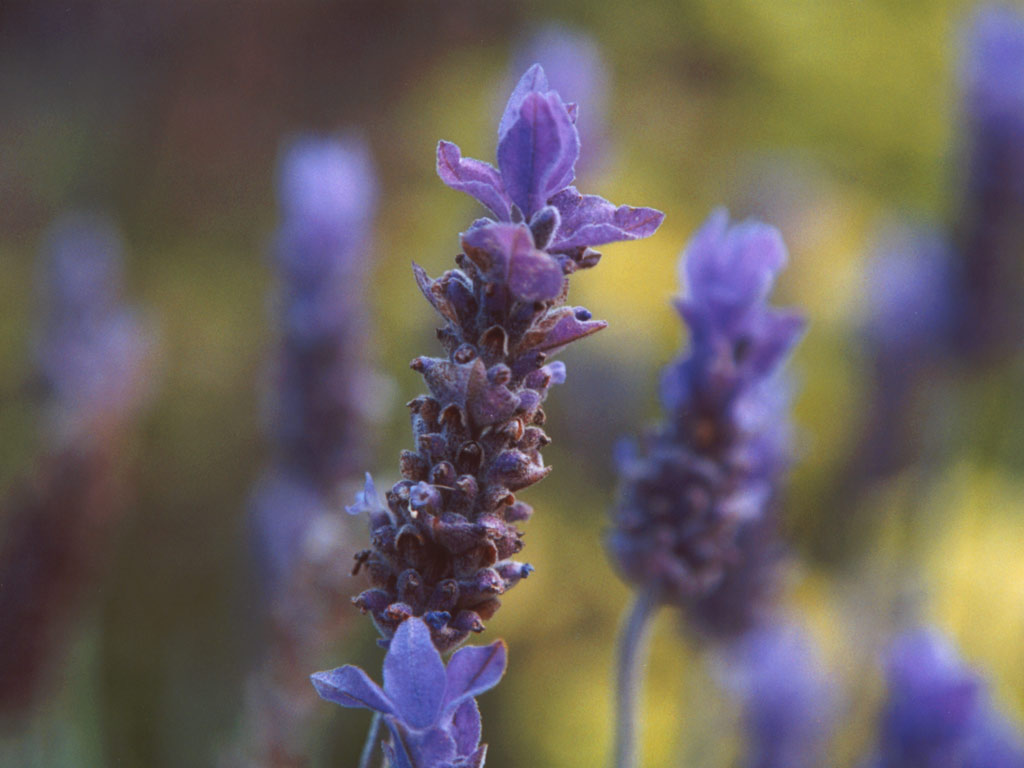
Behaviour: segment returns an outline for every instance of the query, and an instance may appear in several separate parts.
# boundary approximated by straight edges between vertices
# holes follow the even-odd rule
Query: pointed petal
[[[543,68],[538,64],[534,64],[522,76],[510,96],[499,124],[498,139],[502,139],[518,118],[521,105],[528,94],[532,92],[539,92],[543,93],[549,91],[549,85]]]
[[[424,296],[441,316],[453,322],[458,322],[458,316],[450,301],[436,287],[437,281],[431,280],[423,268],[413,262],[412,266],[416,283]]]
[[[445,184],[455,190],[464,192],[477,200],[494,213],[499,220],[510,221],[510,201],[504,190],[501,177],[495,168],[489,164],[478,160],[462,157],[460,148],[451,142],[440,141],[437,150],[437,173]]]
[[[424,732],[418,733],[410,733],[406,740],[415,768],[451,768],[457,756],[457,746],[453,737],[441,729],[433,728]]]
[[[311,675],[311,681],[318,694],[323,698],[339,705],[352,708],[365,708],[386,714],[391,714],[395,711],[392,703],[378,685],[368,677],[364,671],[357,667],[347,665],[333,670],[317,672]]]
[[[549,198],[572,182],[580,147],[578,133],[563,102],[556,92],[530,93],[523,100],[518,117],[499,141],[497,157],[502,180],[506,194],[520,208],[527,219],[544,206]]]
[[[502,640],[487,646],[475,646],[465,647],[455,652],[449,661],[447,672],[447,690],[445,702],[445,711],[451,711],[458,707],[465,701],[475,697],[497,685],[504,673],[507,665],[507,648]]]
[[[572,342],[596,332],[606,327],[607,322],[599,320],[580,320],[573,308],[567,307],[557,313],[557,317],[546,332],[544,338],[536,344],[535,349],[549,353],[563,347]]]
[[[384,690],[403,721],[412,728],[425,728],[436,722],[444,696],[445,688],[445,669],[440,656],[432,642],[429,628],[420,618],[411,617],[400,624],[391,641],[384,663]]]
[[[489,226],[474,228],[462,234],[462,243],[465,253],[485,274],[488,279],[495,282],[506,282],[514,297],[521,301],[541,301],[556,298],[562,291],[564,280],[562,269],[556,259],[534,247],[533,235],[527,225],[495,223]]]
[[[654,209],[615,205],[597,195],[580,195],[574,187],[569,187],[551,199],[551,204],[557,208],[561,215],[561,223],[549,250],[557,252],[566,251],[582,247],[591,247],[612,242],[642,239],[651,235],[657,230],[664,218],[664,214]]]
[[[455,710],[450,731],[456,742],[458,756],[469,756],[477,750],[482,733],[481,719],[479,709],[474,699],[467,699]]]

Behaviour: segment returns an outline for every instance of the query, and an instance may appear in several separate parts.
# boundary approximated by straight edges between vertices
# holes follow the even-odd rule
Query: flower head
[[[890,652],[887,666],[888,696],[881,718],[878,753],[872,765],[878,768],[944,768],[951,765],[960,768],[1017,768],[1024,765],[1024,751],[1019,738],[992,708],[981,678],[960,660],[950,642],[936,630],[918,629],[909,632],[897,639]]]
[[[483,765],[487,745],[480,745],[481,729],[480,716],[475,697],[497,685],[507,667],[507,650],[502,640],[485,647],[464,647],[453,654],[446,668],[432,641],[430,628],[420,618],[411,618],[400,625],[392,638],[384,661],[383,690],[359,668],[350,665],[312,675],[313,685],[323,698],[346,707],[370,709],[383,714],[393,737],[388,747],[390,764],[398,768],[478,768]]]
[[[591,246],[651,235],[663,219],[658,211],[614,206],[599,197],[581,195],[570,185],[579,148],[574,105],[568,105],[548,86],[543,70],[535,65],[519,81],[500,122],[497,168],[463,157],[456,145],[440,142],[437,170],[446,184],[470,194],[489,207],[495,218],[478,220],[462,234],[458,267],[433,280],[416,264],[413,271],[420,290],[445,323],[437,332],[445,353],[442,358],[417,357],[410,366],[423,376],[430,393],[410,401],[416,448],[401,453],[402,478],[380,503],[370,485],[350,511],[369,511],[372,547],[358,554],[357,570],[365,566],[374,585],[356,598],[356,605],[371,616],[386,642],[408,617],[424,617],[438,649],[447,650],[463,642],[470,632],[479,632],[501,604],[498,597],[532,572],[532,566],[511,559],[523,548],[522,535],[515,525],[533,511],[514,495],[548,475],[540,450],[550,441],[543,429],[545,415],[542,406],[550,387],[565,381],[565,365],[550,358],[571,343],[605,327],[583,307],[566,306],[569,276],[578,269],[593,267],[601,256]]]
[[[690,353],[664,370],[662,392],[667,418],[661,426],[644,437],[640,449],[627,446],[620,454],[622,492],[609,541],[610,552],[624,576],[641,588],[650,590],[663,602],[685,605],[708,594],[741,559],[736,540],[741,529],[764,516],[776,493],[778,480],[789,459],[785,388],[777,373],[802,331],[803,319],[795,313],[771,308],[766,301],[775,277],[785,262],[787,253],[776,229],[753,221],[729,227],[726,211],[716,211],[684,251],[681,272],[689,293],[675,303],[690,331]]]

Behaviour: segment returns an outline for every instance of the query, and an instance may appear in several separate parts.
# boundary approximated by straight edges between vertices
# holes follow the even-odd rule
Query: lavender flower
[[[1019,311],[1020,297],[1024,291],[1024,277],[1018,256],[1024,243],[1024,15],[1010,6],[990,5],[977,12],[966,33],[966,50],[962,68],[963,106],[967,131],[967,185],[959,231],[962,262],[963,305],[958,315],[961,320],[960,339],[965,354],[974,359],[988,359],[1018,350],[1024,319]]]
[[[431,630],[422,619],[412,618],[401,624],[395,632],[384,660],[384,685],[383,690],[360,669],[350,665],[312,675],[313,685],[323,698],[345,707],[368,708],[383,715],[393,738],[385,749],[391,768],[480,768],[484,763],[487,745],[481,745],[481,720],[475,697],[497,685],[506,670],[507,649],[501,640],[485,647],[464,647],[453,654],[446,669],[431,637]]]
[[[701,228],[683,254],[683,278],[690,295],[677,301],[677,308],[691,331],[690,352],[665,370],[661,396],[669,416],[661,426],[644,437],[641,450],[626,445],[621,452],[622,491],[609,540],[610,553],[626,579],[652,594],[657,602],[686,606],[713,589],[737,562],[737,536],[743,527],[762,518],[776,491],[779,476],[788,461],[786,409],[779,407],[781,387],[777,372],[802,331],[804,320],[794,313],[770,308],[766,301],[771,286],[787,255],[778,231],[754,220],[730,227],[726,211],[720,210]]]
[[[597,196],[582,196],[571,185],[580,144],[575,125],[576,108],[549,89],[543,70],[535,65],[521,78],[509,101],[499,127],[498,167],[463,157],[455,144],[440,142],[436,166],[443,181],[484,203],[497,219],[479,219],[464,233],[457,268],[432,281],[418,265],[413,269],[422,293],[447,323],[438,332],[445,358],[418,357],[411,366],[424,376],[430,393],[410,402],[416,449],[401,454],[402,479],[386,495],[386,509],[369,487],[359,508],[369,508],[372,548],[358,554],[357,570],[365,564],[374,586],[357,597],[356,605],[370,614],[386,642],[407,618],[421,615],[430,627],[435,645],[442,651],[456,646],[499,609],[498,597],[530,573],[530,566],[511,560],[523,547],[515,522],[527,519],[533,510],[513,495],[547,475],[540,451],[547,442],[542,405],[550,386],[564,381],[565,367],[549,358],[566,345],[605,327],[584,308],[565,306],[569,274],[598,263],[595,245],[650,236],[660,224],[663,214],[647,208],[617,207]]]
[[[323,651],[337,640],[345,623],[349,578],[341,563],[351,554],[344,517],[333,500],[340,482],[352,478],[368,453],[372,394],[375,381],[367,349],[367,307],[363,297],[367,281],[369,234],[375,206],[376,184],[367,147],[357,139],[304,138],[292,143],[283,154],[278,185],[282,220],[273,251],[278,275],[277,312],[281,329],[269,426],[273,440],[273,461],[256,487],[250,507],[250,524],[267,595],[268,643],[259,669],[250,678],[243,727],[232,753],[225,755],[224,765],[292,766],[308,762],[308,737],[317,699],[308,684],[308,671],[316,666]]]
[[[122,463],[127,436],[152,388],[153,337],[137,314],[122,304],[120,240],[110,222],[77,213],[63,217],[47,233],[40,276],[40,298],[44,317],[35,346],[36,378],[42,384],[44,410],[48,418],[44,435],[45,452],[39,459],[32,477],[19,484],[3,501],[4,534],[0,562],[0,713],[23,714],[38,700],[72,633],[73,621],[90,584],[96,578],[109,535],[123,507],[125,488]]]
[[[606,95],[608,90],[609,76],[600,51],[594,40],[583,32],[558,24],[550,24],[537,30],[527,38],[515,53],[513,71],[519,73],[535,61],[541,64],[552,88],[558,91],[563,97],[586,106],[586,111],[576,122],[582,144],[577,171],[582,172],[600,164],[605,154],[607,141],[605,128],[606,116]]]
[[[824,741],[834,719],[833,696],[810,639],[797,626],[777,624],[762,627],[747,634],[724,650],[720,672],[727,686],[741,700],[748,752],[743,764],[751,768],[814,768],[824,764]]]
[[[887,671],[889,694],[881,717],[878,752],[870,764],[874,768],[1016,768],[1024,765],[1024,749],[1019,737],[992,707],[981,679],[961,662],[950,642],[936,630],[921,629],[908,632],[897,640],[890,652]]]

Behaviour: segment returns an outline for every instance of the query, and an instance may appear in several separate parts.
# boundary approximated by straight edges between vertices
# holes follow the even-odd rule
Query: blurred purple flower
[[[69,214],[56,221],[48,231],[44,248],[46,255],[41,276],[42,329],[35,346],[38,373],[45,387],[55,440],[75,440],[97,427],[129,420],[150,393],[149,370],[154,346],[152,336],[136,312],[121,304],[122,272],[121,240],[110,221],[83,214]]]
[[[498,154],[500,172],[486,163],[462,158],[458,146],[442,141],[438,149],[438,173],[449,186],[467,192],[488,206],[499,220],[480,219],[461,235],[463,252],[456,259],[458,267],[433,280],[416,264],[413,273],[424,296],[446,323],[438,332],[445,358],[416,357],[411,367],[423,376],[431,393],[410,401],[416,447],[401,454],[402,479],[387,494],[384,508],[370,484],[350,511],[369,511],[372,547],[358,554],[357,570],[365,566],[373,585],[356,599],[356,606],[371,615],[385,643],[408,617],[423,617],[430,627],[436,647],[443,652],[460,644],[500,607],[499,596],[531,573],[531,566],[510,559],[522,549],[522,534],[515,525],[533,512],[513,494],[541,480],[548,472],[540,451],[550,440],[541,427],[546,419],[542,406],[550,387],[565,381],[565,365],[548,360],[565,346],[605,327],[584,308],[565,306],[569,274],[595,265],[601,256],[589,246],[648,236],[661,224],[662,214],[651,209],[616,208],[600,198],[580,195],[570,184],[579,147],[574,107],[548,88],[543,70],[535,65],[519,80],[501,120]]]
[[[481,731],[480,713],[474,698],[498,684],[506,669],[508,651],[501,640],[485,647],[464,647],[453,654],[446,669],[432,640],[430,628],[420,618],[411,618],[401,624],[395,632],[384,660],[384,685],[382,689],[359,668],[349,665],[312,675],[313,684],[322,698],[346,707],[370,709],[383,715],[391,733],[391,742],[384,747],[393,768],[478,768],[484,764],[486,745],[480,745]]]
[[[514,57],[513,72],[522,72],[535,62],[542,66],[552,89],[557,91],[566,99],[585,106],[575,123],[582,142],[577,170],[589,169],[601,164],[606,150],[606,106],[609,76],[599,48],[594,40],[583,32],[557,24],[551,24],[538,29],[517,48]]]
[[[776,274],[786,262],[786,250],[777,230],[754,220],[730,227],[725,210],[716,211],[689,244],[682,259],[682,277],[690,292],[675,303],[691,332],[689,354],[664,370],[662,393],[668,419],[658,428],[644,436],[640,449],[626,445],[620,453],[621,495],[609,540],[610,553],[623,575],[640,589],[652,592],[657,601],[686,606],[715,588],[740,558],[736,538],[743,527],[762,518],[776,493],[780,474],[788,462],[788,433],[785,389],[778,371],[805,327],[800,315],[768,306],[767,298]]]
[[[833,724],[835,713],[835,698],[811,640],[797,626],[777,624],[764,626],[748,633],[724,649],[719,672],[726,685],[741,702],[747,748],[743,765],[749,768],[815,768],[824,764],[825,740]]]
[[[919,629],[908,632],[897,639],[889,653],[887,676],[889,693],[881,718],[878,753],[870,764],[873,768],[1017,768],[1024,765],[1024,749],[1018,736],[1003,718],[993,710],[983,683],[975,672],[963,664],[949,640],[935,629]]]
[[[961,77],[963,92],[964,123],[967,130],[967,183],[959,229],[961,302],[959,335],[964,355],[974,359],[993,359],[1019,350],[1024,326],[1020,305],[1024,289],[1024,272],[1019,255],[1024,245],[1024,14],[1016,7],[988,4],[977,11],[966,30]]]
[[[663,219],[663,214],[652,209],[616,206],[597,196],[584,196],[571,186],[580,149],[580,139],[575,125],[577,105],[564,103],[557,91],[550,89],[544,70],[537,64],[528,70],[515,87],[500,122],[496,169],[487,163],[462,157],[460,149],[453,143],[440,141],[437,152],[437,171],[444,183],[475,198],[490,210],[500,222],[529,222],[537,246],[553,254],[569,254],[578,261],[587,248],[612,242],[644,238],[653,234]]]

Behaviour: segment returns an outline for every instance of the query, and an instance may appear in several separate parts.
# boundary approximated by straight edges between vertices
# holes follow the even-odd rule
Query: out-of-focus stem
[[[375,748],[379,741],[379,735],[381,719],[381,714],[375,712],[362,750],[359,763],[357,768],[370,768],[371,763]]]
[[[636,768],[638,763],[637,746],[637,705],[642,687],[647,648],[649,621],[657,604],[649,590],[637,594],[625,617],[620,634],[617,655],[616,708],[616,719],[614,768]]]

